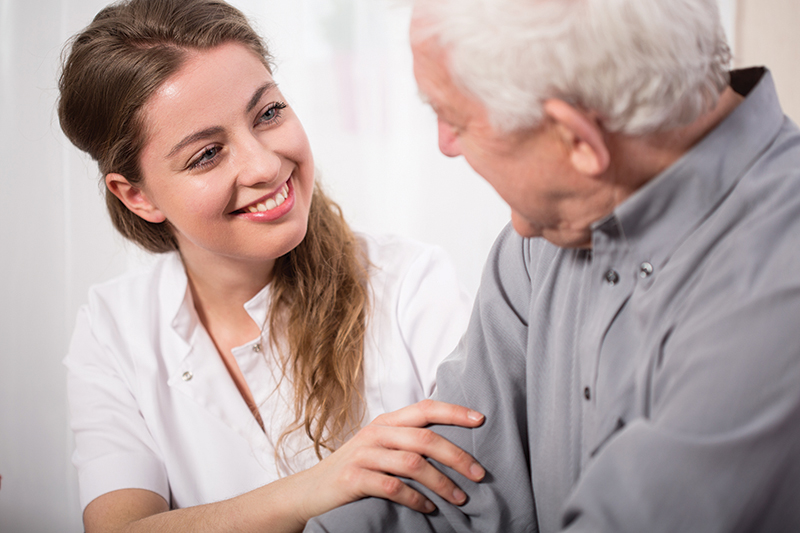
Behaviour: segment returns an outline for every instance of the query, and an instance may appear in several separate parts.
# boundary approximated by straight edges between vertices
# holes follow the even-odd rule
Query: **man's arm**
[[[442,363],[437,373],[436,399],[467,406],[486,414],[486,423],[472,431],[438,425],[434,430],[477,458],[488,472],[483,482],[475,483],[449,469],[437,465],[469,495],[467,503],[460,507],[453,506],[417,485],[412,485],[434,501],[438,510],[428,515],[414,512],[381,499],[369,498],[336,509],[309,522],[306,531],[316,532],[407,531],[536,531],[535,510],[529,472],[527,443],[526,372],[527,318],[531,288],[527,270],[526,243],[508,226],[497,240],[485,269],[468,330],[455,352]]]

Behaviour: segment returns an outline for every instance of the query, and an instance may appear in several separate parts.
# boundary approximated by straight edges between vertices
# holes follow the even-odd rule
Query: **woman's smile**
[[[292,185],[292,175],[288,181],[281,186],[279,190],[273,194],[267,195],[252,203],[244,207],[233,212],[232,215],[243,217],[248,220],[259,221],[271,221],[279,219],[291,210],[295,203],[294,189]]]

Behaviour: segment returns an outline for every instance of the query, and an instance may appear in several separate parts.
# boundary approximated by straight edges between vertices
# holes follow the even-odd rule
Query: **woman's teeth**
[[[246,209],[251,213],[268,211],[274,209],[282,204],[288,197],[289,189],[288,184],[284,184],[283,188],[273,196],[262,202],[257,204],[252,205]]]

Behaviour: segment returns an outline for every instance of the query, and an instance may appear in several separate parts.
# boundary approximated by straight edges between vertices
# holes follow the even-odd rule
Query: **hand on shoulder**
[[[432,512],[435,508],[433,503],[420,493],[404,483],[399,477],[414,479],[451,503],[461,506],[466,500],[466,495],[447,477],[425,459],[431,458],[476,482],[484,477],[485,471],[469,454],[426,427],[431,424],[442,424],[476,428],[483,423],[484,416],[465,407],[432,400],[424,400],[407,407],[379,416],[329,457],[310,469],[296,475],[305,478],[305,498],[299,509],[304,520],[355,500],[370,496],[384,498],[421,512]]]

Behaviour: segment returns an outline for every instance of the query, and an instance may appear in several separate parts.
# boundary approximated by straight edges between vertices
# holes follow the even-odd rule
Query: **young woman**
[[[431,511],[432,503],[392,475],[416,479],[452,503],[464,503],[465,494],[423,458],[432,457],[471,479],[481,479],[484,471],[470,456],[423,428],[432,423],[478,426],[482,416],[461,407],[427,401],[388,413],[422,399],[432,390],[435,366],[454,346],[466,322],[468,303],[455,284],[452,269],[438,250],[403,240],[352,234],[335,206],[315,184],[312,154],[302,127],[272,78],[268,51],[240,12],[223,2],[211,0],[131,0],[105,8],[73,42],[60,79],[59,119],[70,141],[97,160],[106,186],[106,201],[114,225],[125,237],[160,255],[152,268],[94,287],[79,316],[66,362],[82,504],[86,531],[289,531],[301,529],[307,518],[366,495],[386,497],[421,511]]]

